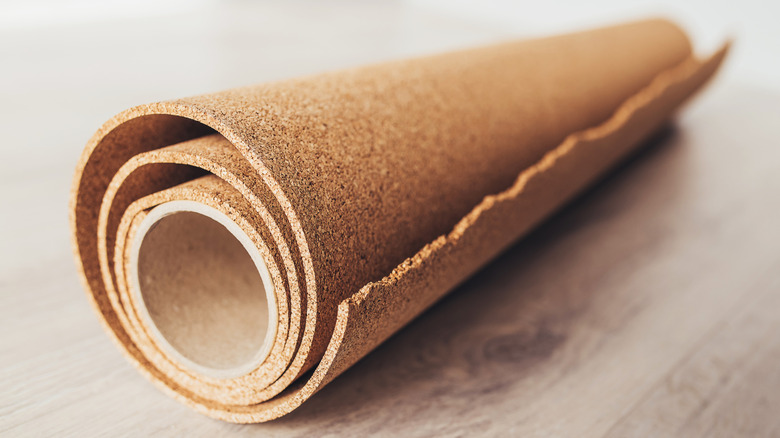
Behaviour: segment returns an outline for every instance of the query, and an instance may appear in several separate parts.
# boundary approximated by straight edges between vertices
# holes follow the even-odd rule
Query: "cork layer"
[[[289,412],[506,247],[641,142],[714,73],[725,54],[725,49],[703,62],[692,58],[686,36],[670,23],[656,20],[362,68],[134,108],[110,120],[90,141],[77,170],[71,206],[76,256],[91,298],[108,331],[139,370],[172,396],[211,416],[235,422],[263,422]],[[133,239],[152,208],[167,202],[187,200],[213,208],[235,223],[255,246],[266,264],[277,304],[278,327],[267,357],[256,369],[232,378],[215,378],[188,367],[166,350],[141,316],[143,307],[128,285]]]

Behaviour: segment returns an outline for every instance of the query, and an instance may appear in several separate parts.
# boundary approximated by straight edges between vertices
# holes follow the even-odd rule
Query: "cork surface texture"
[[[245,423],[268,421],[290,412],[584,188],[652,134],[715,73],[728,48],[703,60],[694,57],[685,33],[669,22],[652,20],[548,38],[523,41],[273,83],[133,108],[109,120],[88,143],[76,172],[70,210],[76,258],[91,299],[105,327],[133,364],[168,394],[204,413],[223,420]],[[172,200],[196,201],[220,211],[239,226],[262,253],[276,295],[278,328],[268,356],[258,368],[237,378],[219,379],[193,372],[163,350],[138,312],[141,305],[128,286],[130,246],[142,221],[153,207]]]

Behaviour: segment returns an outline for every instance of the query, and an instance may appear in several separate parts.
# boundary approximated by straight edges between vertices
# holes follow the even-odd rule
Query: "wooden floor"
[[[14,62],[2,72],[0,200],[0,434],[10,436],[363,436],[370,434],[393,436],[780,436],[780,139],[780,96],[758,86],[719,81],[686,110],[674,127],[339,378],[288,417],[262,425],[239,426],[208,419],[164,396],[132,368],[102,331],[85,298],[70,253],[66,206],[72,168],[85,141],[104,119],[132,104],[405,54],[500,38],[498,31],[457,22],[436,21],[440,33],[411,39],[375,50],[393,28],[366,29],[366,39],[329,59],[309,46],[310,58],[284,52],[303,43],[257,48],[257,59],[244,60],[251,46],[230,20],[192,44],[178,38],[203,24],[185,20],[171,30],[162,18],[147,20],[144,30],[161,38],[158,45],[127,23],[66,33],[0,35],[0,47]],[[346,37],[337,35],[317,43],[328,48]],[[109,39],[91,39],[92,32],[105,32]],[[330,17],[313,14],[312,23]],[[132,45],[141,37],[144,51]],[[48,69],[47,59],[61,67]]]

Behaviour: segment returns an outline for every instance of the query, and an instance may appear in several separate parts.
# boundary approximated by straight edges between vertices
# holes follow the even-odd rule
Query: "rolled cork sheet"
[[[108,332],[139,371],[173,397],[212,417],[239,423],[265,422],[290,412],[490,260],[631,151],[671,117],[676,109],[713,75],[726,53],[726,47],[704,60],[693,58],[687,36],[669,21],[651,20],[548,38],[516,42],[324,74],[136,107],[111,118],[89,141],[76,171],[70,210],[76,259],[91,300]]]

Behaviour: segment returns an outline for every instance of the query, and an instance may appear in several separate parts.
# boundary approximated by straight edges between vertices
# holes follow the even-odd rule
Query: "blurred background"
[[[11,397],[0,401],[0,435],[5,415],[11,425],[31,425],[46,412],[45,424],[51,436],[88,427],[93,433],[141,424],[144,418],[126,419],[103,418],[107,407],[122,399],[129,412],[190,415],[188,411],[153,391],[125,362],[100,329],[78,280],[71,251],[67,204],[74,168],[85,144],[100,125],[119,111],[140,104],[380,61],[481,45],[508,39],[544,35],[653,16],[669,17],[689,32],[699,53],[706,54],[728,38],[735,39],[734,49],[713,87],[683,117],[682,141],[695,145],[690,152],[667,152],[669,167],[657,167],[666,179],[679,167],[678,180],[727,170],[712,167],[710,140],[728,139],[721,152],[743,167],[745,175],[775,164],[739,148],[742,132],[763,131],[765,147],[778,138],[768,130],[780,116],[780,45],[780,2],[767,0],[717,1],[647,0],[534,1],[492,0],[299,1],[269,2],[197,0],[46,0],[0,1],[0,255],[0,359],[10,359],[0,371],[0,385]],[[163,431],[175,434],[177,422],[170,420]],[[339,390],[361,392],[361,385],[345,385]],[[191,422],[215,430],[217,423]],[[504,269],[512,273],[517,267],[505,263]],[[374,414],[363,409],[365,419]]]

